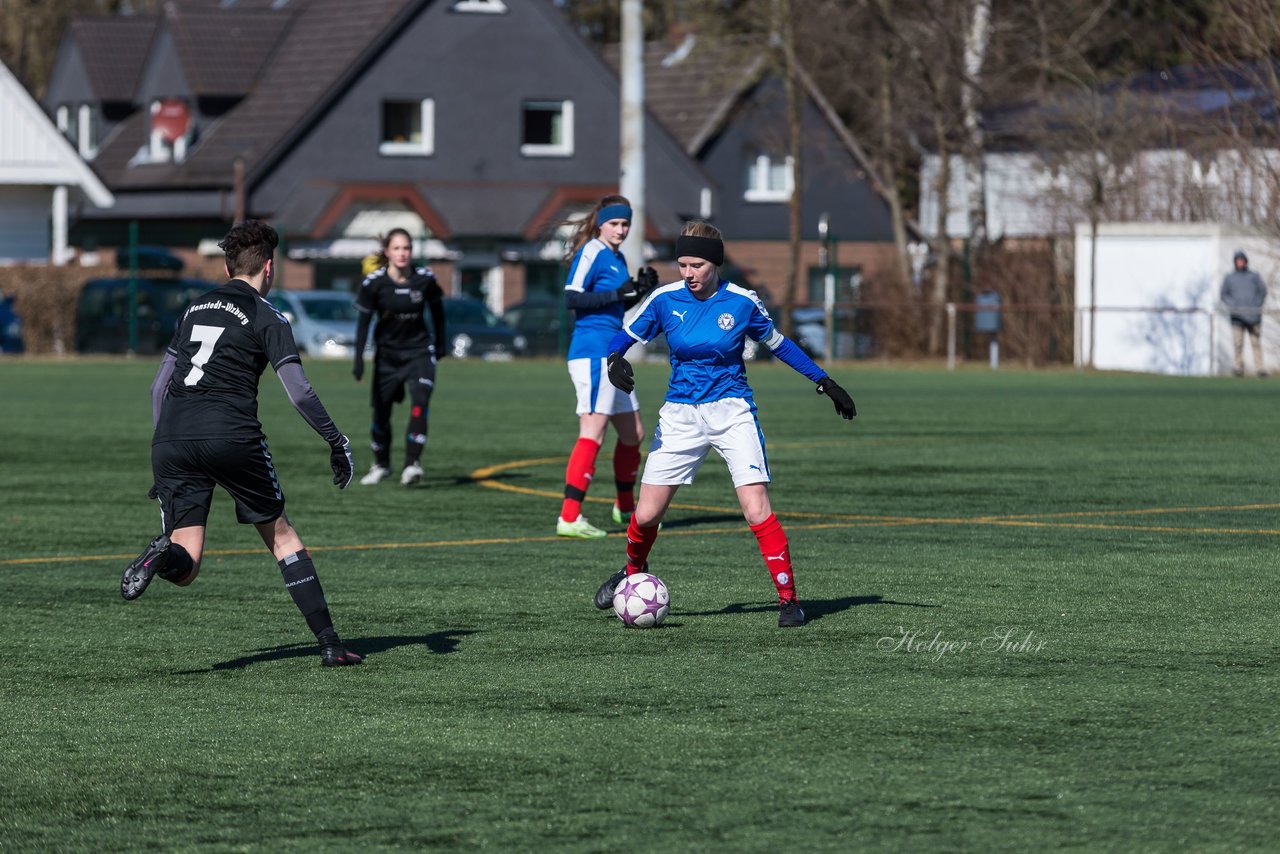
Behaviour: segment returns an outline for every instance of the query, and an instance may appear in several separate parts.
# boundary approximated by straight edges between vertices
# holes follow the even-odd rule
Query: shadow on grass
[[[921,603],[903,602],[883,598],[879,595],[845,597],[833,599],[800,600],[808,622],[813,622],[826,616],[839,613],[858,606],[881,605],[923,608],[933,608],[941,606]],[[714,616],[777,611],[778,607],[775,601],[767,603],[735,603],[718,610],[697,612],[685,611],[673,612],[673,617],[677,614],[682,617]]]
[[[672,519],[664,517],[662,524],[664,530],[673,530],[707,524],[724,524],[727,519],[735,519],[741,522],[741,514],[737,509],[720,514],[711,514],[695,516],[683,516]]]
[[[462,638],[477,633],[477,630],[453,629],[422,635],[406,635],[370,637],[345,640],[347,647],[367,658],[400,647],[424,645],[433,653],[444,654],[455,653]],[[259,650],[253,654],[214,664],[207,669],[180,671],[174,675],[193,675],[228,670],[242,669],[252,664],[296,658],[318,657],[318,647],[314,642],[281,646]]]

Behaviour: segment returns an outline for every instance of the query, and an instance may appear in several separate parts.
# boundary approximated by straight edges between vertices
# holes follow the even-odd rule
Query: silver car
[[[357,317],[353,295],[338,291],[301,291],[279,290],[270,292],[268,299],[290,322],[299,352],[314,358],[353,359]],[[366,343],[366,355],[373,356],[372,340]]]

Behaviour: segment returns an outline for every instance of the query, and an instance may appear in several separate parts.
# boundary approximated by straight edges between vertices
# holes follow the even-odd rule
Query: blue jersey
[[[754,405],[742,357],[745,338],[749,336],[773,349],[785,338],[775,329],[771,318],[754,292],[722,280],[717,291],[705,300],[700,300],[690,292],[682,281],[659,287],[646,298],[637,314],[623,330],[640,343],[647,343],[659,333],[666,335],[672,368],[666,402],[697,404],[728,398],[742,397]]]
[[[627,265],[621,253],[613,250],[599,238],[593,238],[574,254],[565,290],[586,293],[618,290],[630,280]],[[567,358],[602,358],[608,355],[608,342],[621,329],[625,308],[621,301],[616,301],[598,308],[578,309]]]

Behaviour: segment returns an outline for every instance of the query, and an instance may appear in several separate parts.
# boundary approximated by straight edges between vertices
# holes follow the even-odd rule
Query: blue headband
[[[630,206],[625,204],[611,204],[601,209],[597,215],[597,225],[602,225],[606,222],[615,219],[626,219],[629,223],[632,219],[632,210]]]

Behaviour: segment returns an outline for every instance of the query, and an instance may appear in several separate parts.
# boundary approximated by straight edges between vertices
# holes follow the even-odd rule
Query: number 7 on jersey
[[[204,375],[203,368],[211,357],[216,343],[225,329],[221,327],[202,325],[193,325],[191,333],[191,341],[200,345],[198,350],[191,358],[192,369],[184,379],[184,386],[195,386]]]

